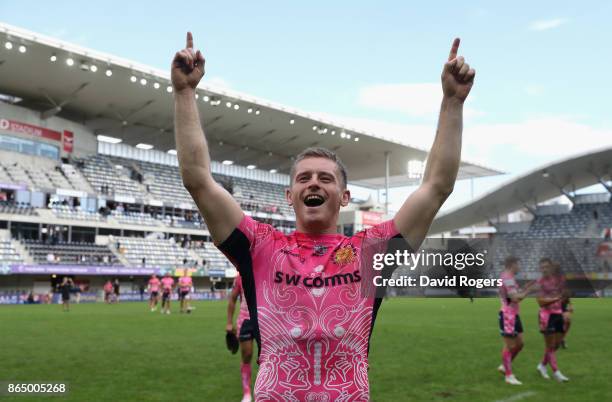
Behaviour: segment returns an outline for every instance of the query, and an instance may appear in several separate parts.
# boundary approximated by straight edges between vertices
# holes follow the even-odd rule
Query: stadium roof
[[[430,233],[440,233],[466,227],[473,224],[494,219],[502,215],[516,211],[524,207],[543,202],[562,195],[566,195],[571,198],[574,191],[598,183],[605,184],[605,180],[610,180],[612,172],[612,148],[605,148],[571,157],[537,168],[506,183],[473,201],[439,216],[433,222]],[[606,185],[607,190],[612,192],[612,188]]]
[[[168,72],[0,23],[0,93],[21,98],[17,104],[40,111],[43,118],[56,115],[82,123],[98,134],[121,138],[127,145],[150,144],[162,151],[173,149],[173,102]],[[198,90],[198,101],[213,159],[221,161],[227,159],[244,166],[253,165],[265,170],[274,169],[287,173],[291,165],[291,158],[308,146],[323,146],[337,151],[349,169],[351,183],[371,188],[383,188],[385,183],[385,153],[390,152],[389,183],[391,187],[416,184],[421,178],[407,174],[408,161],[426,159],[427,151],[288,107],[231,90],[215,88],[203,81]],[[496,170],[465,161],[461,164],[459,179],[489,176],[502,173]],[[6,42],[12,42],[13,49],[6,49]],[[68,59],[72,60],[73,66],[67,66]]]

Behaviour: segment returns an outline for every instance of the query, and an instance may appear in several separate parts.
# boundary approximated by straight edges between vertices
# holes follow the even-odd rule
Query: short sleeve
[[[392,219],[391,219],[367,229],[362,232],[355,235],[356,236],[360,235],[363,237],[362,250],[366,255],[372,253],[386,253],[399,248],[405,248],[407,245]],[[395,238],[395,241],[390,241]]]
[[[400,232],[396,227],[393,219],[391,219],[381,223],[370,228],[365,230],[365,237],[369,239],[373,239],[388,240],[397,236],[400,236]]]
[[[237,227],[224,242],[218,245],[218,249],[225,255],[240,272],[240,265],[244,265],[246,261],[250,260],[252,255],[258,247],[265,243],[273,234],[276,230],[270,225],[258,222],[249,216],[245,214]]]
[[[399,250],[408,250],[409,254],[413,252],[403,238],[396,226],[393,220],[388,220],[356,234],[352,239],[360,238],[360,258],[359,269],[364,280],[362,282],[362,294],[371,297],[380,298],[384,296],[386,287],[373,286],[374,276],[380,276],[383,278],[390,278],[396,267],[395,265],[389,266],[385,265],[382,269],[375,268],[374,263],[376,256],[383,254],[394,254]]]
[[[508,295],[513,295],[517,293],[518,291],[518,285],[514,277],[505,277],[503,278],[502,279],[502,283],[507,292]]]

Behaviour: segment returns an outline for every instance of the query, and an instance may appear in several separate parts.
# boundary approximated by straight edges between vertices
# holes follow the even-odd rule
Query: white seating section
[[[80,242],[49,244],[34,240],[23,240],[23,243],[36,262],[40,264],[96,265],[120,265],[120,262],[107,246],[84,242]]]
[[[60,168],[50,169],[37,166],[31,166],[25,167],[17,163],[12,163],[8,164],[2,164],[0,171],[0,182],[6,182],[16,184],[22,184],[34,189],[41,190],[58,189],[56,188],[78,190],[81,188],[71,184],[65,176]]]
[[[129,177],[130,171],[129,167],[122,165],[112,165],[108,158],[98,155],[94,155],[83,160],[84,166],[82,169],[83,173],[95,191],[102,194],[102,186],[107,186],[111,195],[116,195],[127,196],[141,199],[144,198],[144,192],[140,184]]]
[[[62,164],[61,169],[71,186],[71,188],[89,193],[95,193],[91,187],[81,172],[74,167],[73,165],[69,164]]]
[[[71,208],[70,206],[62,205],[54,205],[51,209],[56,217],[63,219],[85,220],[94,221],[101,221],[105,219],[97,212],[83,211],[79,207],[75,208]]]
[[[124,212],[112,211],[111,213],[114,219],[123,224],[151,226],[159,226],[161,223],[161,221],[154,219],[150,214],[135,212]]]
[[[13,180],[9,175],[7,171],[6,171],[3,163],[0,163],[0,183],[11,183],[14,181]]]
[[[148,162],[131,160],[117,157],[97,156],[98,160],[105,157],[110,165],[134,166],[143,176],[143,184],[148,193],[142,193],[136,197],[142,198],[149,197],[175,205],[182,204],[188,204],[195,208],[192,198],[183,185],[178,167],[164,165]],[[293,209],[287,205],[285,198],[285,189],[282,185],[216,174],[212,174],[218,182],[230,184],[233,189],[233,196],[241,205],[243,209],[256,212],[263,212],[288,216],[293,216]]]
[[[31,178],[28,175],[23,167],[16,163],[11,164],[5,164],[3,165],[8,175],[10,183],[17,184],[25,185],[29,187],[33,187],[33,183]]]
[[[145,258],[146,266],[153,267],[169,267],[182,265],[184,259],[190,260],[190,256],[188,250],[182,248],[172,240],[164,239],[150,239],[130,237],[118,237],[117,240],[119,247],[118,249],[133,266],[142,266],[142,259]]]
[[[258,212],[274,213],[286,216],[294,216],[293,209],[287,205],[285,197],[285,186],[266,182],[262,182],[241,178],[232,178],[225,176],[215,175],[218,180],[232,182],[233,188],[234,198],[239,201],[243,209]]]
[[[231,265],[227,259],[213,244],[208,242],[203,243],[197,242],[193,242],[191,248],[191,250],[195,252],[197,256],[206,261],[205,269],[227,269]]]
[[[184,187],[179,172],[178,168],[174,167],[139,161],[138,163],[144,175],[144,183],[153,198],[173,204],[177,205],[183,203],[189,204],[195,206],[190,195]]]
[[[19,254],[11,244],[10,240],[0,240],[0,264],[14,264],[23,263],[23,260]]]
[[[38,214],[33,207],[29,206],[29,204],[9,202],[10,201],[0,201],[0,213],[7,214],[13,214],[30,215],[37,216]]]

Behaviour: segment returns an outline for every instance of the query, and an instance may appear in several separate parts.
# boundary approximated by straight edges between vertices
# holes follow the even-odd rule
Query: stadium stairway
[[[192,249],[188,249],[188,255],[190,260],[193,261],[198,261],[198,264],[201,264],[202,257],[201,257]]]
[[[585,229],[582,237],[591,238],[597,238],[601,233],[597,220],[593,219],[591,219],[591,220],[587,225]]]
[[[84,176],[80,170],[76,169],[73,165],[69,164],[61,164],[61,170],[62,172],[74,189],[87,192],[89,194],[95,194],[96,192],[91,185]]]
[[[121,254],[117,248],[115,242],[109,242],[107,246],[114,256],[119,260],[120,264],[124,266],[125,267],[129,267],[132,265],[125,256],[125,255]]]

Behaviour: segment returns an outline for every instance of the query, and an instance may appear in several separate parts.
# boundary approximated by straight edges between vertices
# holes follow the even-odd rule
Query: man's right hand
[[[193,37],[191,32],[187,32],[186,48],[176,53],[172,62],[171,69],[171,79],[175,94],[186,89],[195,89],[205,72],[204,68],[205,64],[205,59],[200,51],[194,51],[193,46]]]
[[[231,332],[235,333],[236,332],[234,328],[233,324],[227,324],[226,327],[226,332]]]

